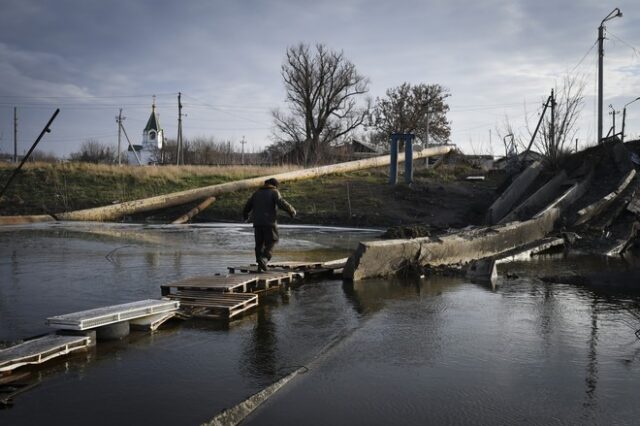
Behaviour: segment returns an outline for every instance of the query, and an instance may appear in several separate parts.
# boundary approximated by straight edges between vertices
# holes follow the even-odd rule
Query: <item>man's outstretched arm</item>
[[[279,208],[287,212],[292,218],[296,216],[296,212],[295,208],[284,199],[278,191],[277,195],[277,199],[276,202]]]

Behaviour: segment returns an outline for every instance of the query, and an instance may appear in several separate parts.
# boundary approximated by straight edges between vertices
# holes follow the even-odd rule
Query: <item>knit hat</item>
[[[264,183],[266,185],[270,185],[276,187],[280,186],[279,185],[279,183],[277,179],[275,178],[269,178],[271,179],[267,179]]]

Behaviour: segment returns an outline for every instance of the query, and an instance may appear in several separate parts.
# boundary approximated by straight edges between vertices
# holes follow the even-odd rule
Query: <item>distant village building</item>
[[[346,161],[372,157],[382,155],[385,153],[383,148],[364,142],[353,139],[332,147],[331,152],[332,156],[341,161]]]
[[[160,151],[163,147],[164,137],[163,131],[159,123],[158,115],[155,108],[155,97],[154,99],[151,114],[143,131],[142,144],[135,144],[129,147],[127,153],[129,165],[152,165],[159,163],[159,155]],[[140,161],[136,158],[136,154]]]

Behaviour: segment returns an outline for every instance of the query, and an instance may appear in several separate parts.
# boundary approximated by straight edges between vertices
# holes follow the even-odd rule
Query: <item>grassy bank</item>
[[[284,182],[281,188],[282,195],[300,212],[294,223],[324,224],[383,227],[404,224],[426,223],[435,227],[465,226],[471,223],[479,223],[487,206],[494,199],[495,182],[491,180],[480,182],[468,182],[463,179],[472,171],[464,168],[418,169],[415,174],[415,183],[410,187],[403,185],[389,186],[386,168],[326,176],[320,178],[295,182]],[[0,203],[0,215],[55,213],[105,205],[251,177],[270,175],[290,170],[282,167],[199,167],[195,166],[141,167],[123,167],[83,164],[35,164],[27,165]],[[197,217],[197,221],[240,221],[242,208],[252,190],[220,195],[212,206]],[[171,209],[155,212],[150,216],[133,218],[134,220],[171,221],[192,206],[181,206]],[[11,169],[3,165],[0,169],[0,179],[6,180]],[[281,223],[292,222],[283,213]]]
[[[0,214],[7,215],[54,213],[107,205],[113,203],[133,200],[182,190],[268,174],[274,174],[294,170],[290,167],[221,166],[182,166],[140,167],[101,165],[85,163],[60,163],[56,164],[38,163],[31,163],[25,165],[0,201]],[[12,165],[2,164],[0,168],[0,182],[5,183],[13,169]]]

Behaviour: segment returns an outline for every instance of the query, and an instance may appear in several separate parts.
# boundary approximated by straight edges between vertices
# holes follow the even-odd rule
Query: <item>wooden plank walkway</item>
[[[248,310],[258,306],[258,295],[250,293],[223,293],[206,290],[189,290],[179,290],[166,296],[170,299],[179,301],[183,309],[188,308],[189,313],[194,316],[199,317],[222,319],[230,319]]]
[[[221,292],[244,293],[250,292],[257,284],[258,280],[256,276],[250,275],[233,274],[231,275],[218,275],[190,277],[179,281],[167,284],[161,286],[163,296],[170,294],[171,289],[192,289],[209,290]]]
[[[49,326],[60,329],[77,330],[85,330],[103,326],[120,322],[167,312],[177,311],[180,303],[173,301],[148,299],[140,301],[92,309],[48,318],[46,322]]]
[[[0,350],[0,372],[10,371],[19,367],[30,364],[39,364],[47,361],[53,358],[76,351],[85,349],[92,345],[91,338],[87,336],[66,336],[51,334]]]
[[[269,264],[269,270],[265,272],[258,272],[256,264],[245,266],[228,266],[229,274],[224,275],[220,274],[191,277],[178,281],[161,285],[162,297],[172,300],[179,301],[183,307],[182,311],[188,316],[195,316],[211,318],[232,318],[257,306],[259,302],[258,296],[262,296],[272,293],[293,282],[313,274],[331,274],[345,266],[347,258],[326,262],[293,261],[275,262]]]

